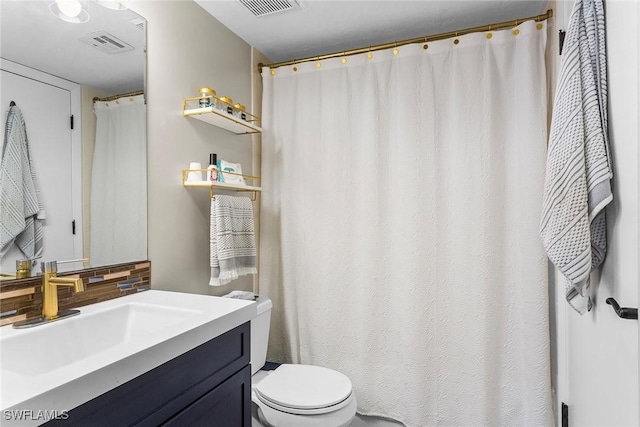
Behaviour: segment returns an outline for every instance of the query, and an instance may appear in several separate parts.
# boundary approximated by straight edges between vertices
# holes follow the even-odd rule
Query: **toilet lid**
[[[285,364],[280,366],[253,388],[261,399],[266,404],[272,403],[282,408],[291,409],[294,414],[303,411],[309,411],[332,407],[344,401],[351,395],[352,385],[350,381],[344,374],[327,368],[317,366]]]

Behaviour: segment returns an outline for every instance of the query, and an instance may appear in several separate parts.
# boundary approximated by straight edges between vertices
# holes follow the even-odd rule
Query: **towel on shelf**
[[[541,237],[549,258],[566,278],[566,300],[580,315],[591,308],[591,301],[588,293],[590,272],[600,266],[606,256],[606,220],[604,208],[613,199],[610,181],[612,177],[607,130],[607,95],[604,6],[602,0],[577,0],[574,5],[564,43],[561,66],[554,103],[548,152],[543,210],[540,227]]]
[[[26,128],[22,114],[17,106],[12,105],[7,113],[0,171],[0,249],[4,252],[14,240],[27,259],[42,256],[43,248],[43,229],[42,221],[46,217],[33,164],[26,132]]]
[[[237,197],[225,195],[216,195],[211,201],[210,244],[210,255],[211,277],[209,285],[214,286],[224,285],[241,276],[256,273],[256,246],[255,241],[253,208],[251,200],[246,197]]]

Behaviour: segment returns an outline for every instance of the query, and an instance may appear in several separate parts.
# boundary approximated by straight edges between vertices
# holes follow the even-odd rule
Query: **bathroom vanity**
[[[45,425],[50,426],[78,425],[107,427],[131,425],[142,426],[183,426],[212,425],[250,427],[250,393],[251,379],[249,363],[249,323],[245,323],[138,377],[70,411],[67,420],[54,420]]]
[[[256,304],[249,301],[153,290],[84,307],[78,316],[30,329],[0,328],[0,344],[2,348],[2,425],[39,425],[45,423],[52,426],[115,426],[124,425],[157,426],[211,425],[251,426],[250,320],[256,317]],[[60,419],[12,419],[26,411],[47,411],[61,415]]]

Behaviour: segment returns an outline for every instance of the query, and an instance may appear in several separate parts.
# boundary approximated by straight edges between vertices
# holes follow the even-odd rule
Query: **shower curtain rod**
[[[264,66],[273,69],[284,66],[297,64],[305,62],[316,61],[332,58],[341,57],[391,48],[414,43],[435,41],[476,32],[481,32],[513,27],[518,25],[526,21],[534,20],[537,22],[543,21],[553,17],[553,10],[549,9],[545,13],[540,15],[491,24],[453,31],[432,35],[398,41],[350,50],[282,62],[269,64],[258,63],[258,72],[261,73]]]
[[[120,98],[127,97],[131,97],[139,95],[144,95],[144,91],[134,91],[136,92],[131,92],[123,94],[115,95],[107,97],[102,98],[96,97],[93,98],[93,102],[106,101],[112,101]]]

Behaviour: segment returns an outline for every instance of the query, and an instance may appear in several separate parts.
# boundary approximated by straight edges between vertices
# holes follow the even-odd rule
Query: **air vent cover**
[[[112,35],[104,31],[94,32],[80,38],[80,41],[88,44],[105,53],[112,54],[120,53],[135,50],[132,46]]]
[[[243,5],[257,17],[269,15],[300,7],[297,0],[239,0],[242,5]]]

